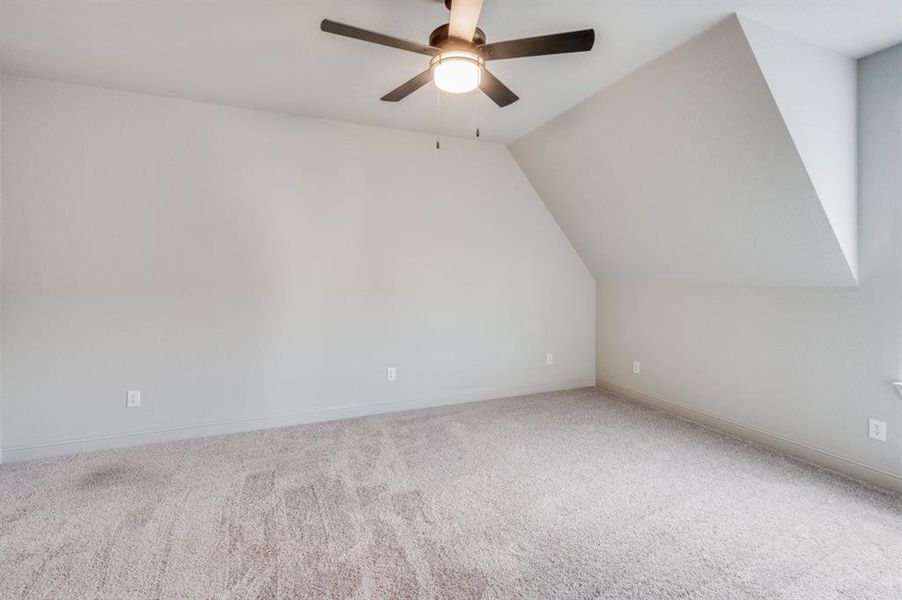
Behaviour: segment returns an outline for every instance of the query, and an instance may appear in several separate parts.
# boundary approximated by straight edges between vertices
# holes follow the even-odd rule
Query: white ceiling
[[[439,0],[344,0],[277,2],[134,2],[25,2],[0,0],[0,72],[374,125],[467,136],[477,120],[475,96],[443,97],[439,113],[432,85],[397,104],[380,102],[379,97],[426,67],[426,57],[322,33],[318,24],[324,17],[424,43],[432,29],[447,20],[447,11]],[[480,24],[490,41],[594,27],[598,38],[592,53],[493,62],[490,69],[522,98],[515,104],[501,110],[482,97],[478,105],[482,136],[507,143],[529,132],[570,107],[735,12],[808,41],[857,58],[902,41],[902,3],[898,0],[812,1],[636,1],[486,0]]]

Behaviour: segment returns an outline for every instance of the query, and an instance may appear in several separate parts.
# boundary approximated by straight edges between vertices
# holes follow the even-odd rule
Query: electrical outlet
[[[641,368],[640,361],[634,360],[632,364],[632,370],[634,374],[638,375],[640,374]]]
[[[140,407],[141,403],[141,390],[128,390],[127,393],[127,400],[126,404],[127,408],[131,408]]]
[[[397,374],[396,372],[396,368],[392,367],[388,367],[390,368],[387,368],[387,381],[395,381],[396,379]]]
[[[553,365],[554,359],[553,354],[551,353],[547,353],[546,355],[545,364],[548,365]]]
[[[876,440],[886,442],[886,422],[871,418],[869,421],[869,437]]]

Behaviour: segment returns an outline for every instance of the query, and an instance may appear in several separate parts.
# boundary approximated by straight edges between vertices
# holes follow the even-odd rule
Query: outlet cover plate
[[[131,408],[140,407],[141,401],[141,390],[128,390],[127,393],[127,402],[126,404],[127,408]]]
[[[887,438],[886,426],[886,422],[871,418],[869,421],[869,438],[885,442]]]

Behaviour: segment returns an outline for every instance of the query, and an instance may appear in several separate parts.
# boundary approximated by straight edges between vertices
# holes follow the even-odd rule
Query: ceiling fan
[[[432,57],[427,69],[382,97],[383,101],[398,102],[433,79],[439,90],[451,93],[465,93],[480,89],[500,107],[508,106],[520,98],[486,69],[486,61],[535,56],[588,51],[593,48],[595,36],[594,29],[588,29],[521,39],[487,43],[485,33],[477,27],[483,0],[443,0],[450,11],[450,22],[440,26],[431,33],[428,45],[393,37],[325,19],[320,23],[322,31],[421,54]]]

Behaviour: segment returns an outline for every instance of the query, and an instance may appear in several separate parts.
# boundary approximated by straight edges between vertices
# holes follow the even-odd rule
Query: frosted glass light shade
[[[456,94],[471,92],[478,88],[480,83],[482,70],[481,59],[472,54],[463,52],[446,52],[432,60],[433,70],[433,79],[436,86],[443,91]]]

